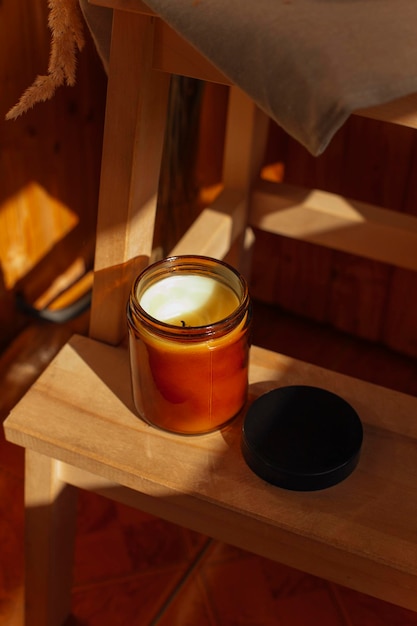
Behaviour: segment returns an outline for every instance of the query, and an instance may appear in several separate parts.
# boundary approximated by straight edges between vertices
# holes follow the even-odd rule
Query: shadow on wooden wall
[[[0,347],[5,345],[28,321],[15,308],[15,293],[21,291],[31,304],[62,275],[72,268],[70,277],[60,279],[60,289],[91,265],[93,257],[106,82],[106,76],[86,30],[86,45],[80,54],[75,88],[60,88],[52,100],[38,105],[16,121],[4,121],[5,114],[17,101],[36,76],[47,72],[50,44],[50,33],[48,29],[48,9],[46,0],[29,3],[21,0],[11,3],[3,3],[0,7],[0,31],[3,53],[0,57],[0,80],[2,95],[0,105]]]

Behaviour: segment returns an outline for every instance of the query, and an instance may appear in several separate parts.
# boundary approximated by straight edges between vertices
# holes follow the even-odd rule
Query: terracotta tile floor
[[[80,492],[77,537],[74,573],[72,626],[264,626],[417,626],[417,614],[396,607],[221,543],[92,494]],[[308,323],[294,320],[264,307],[257,306],[258,323],[255,327],[255,342],[330,367],[398,388],[417,395],[416,362],[391,354],[384,349],[364,344],[325,329],[311,327]],[[21,626],[23,589],[23,457],[21,449],[6,442],[1,431],[0,442],[0,626]],[[30,352],[24,342],[25,350],[14,349],[13,358],[3,358],[3,370],[0,362],[0,393],[7,387],[9,393],[0,395],[1,418],[5,417],[9,408],[41,367],[38,356]],[[20,373],[15,391],[10,389],[13,365]],[[265,321],[277,321],[273,337]],[[50,343],[54,330],[47,328],[44,337]],[[65,337],[62,333],[50,352],[57,349]]]

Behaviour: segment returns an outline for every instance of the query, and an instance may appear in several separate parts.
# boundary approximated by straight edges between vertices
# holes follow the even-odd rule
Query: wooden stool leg
[[[269,120],[268,116],[262,111],[257,106],[243,91],[236,87],[231,87],[230,90],[226,129],[223,168],[223,180],[225,187],[248,192],[258,177],[263,163],[268,136]]]
[[[210,208],[204,210],[174,248],[171,254],[194,254],[198,252],[206,255],[224,259],[244,273],[249,276],[250,264],[250,247],[254,237],[248,227],[250,210],[251,190],[259,175],[263,163],[268,135],[269,119],[246,94],[236,87],[231,87],[229,97],[223,163],[223,178],[224,188]]]
[[[60,480],[58,474],[59,462],[30,450],[26,450],[25,481],[25,626],[61,626],[70,612],[71,589],[76,516],[77,490]]]
[[[223,169],[223,180],[225,189],[241,193],[240,199],[234,213],[233,226],[231,241],[235,243],[227,260],[237,267],[245,274],[250,274],[250,248],[252,241],[247,229],[249,223],[251,190],[260,173],[265,153],[268,135],[269,119],[243,91],[236,87],[230,87],[225,139]]]

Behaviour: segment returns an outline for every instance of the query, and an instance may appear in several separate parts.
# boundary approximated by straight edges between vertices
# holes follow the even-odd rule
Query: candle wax
[[[129,335],[134,404],[139,414],[151,424],[172,432],[190,434],[209,432],[223,426],[241,410],[246,400],[248,381],[250,310],[248,298],[243,299],[244,286],[228,268],[216,272],[216,265],[203,259],[196,270],[195,263],[189,270],[167,271],[151,275],[154,280],[137,282],[133,297],[140,306],[129,315]]]
[[[219,281],[209,277],[193,274],[177,275],[173,274],[151,285],[143,294],[140,299],[140,305],[149,315],[158,320],[172,325],[188,327],[196,327],[209,325],[226,318],[238,307],[239,303],[238,297],[231,288]]]
[[[155,425],[167,430],[184,433],[208,432],[225,423],[239,412],[246,399],[248,372],[248,344],[243,321],[237,329],[221,338],[198,343],[186,344],[145,336],[139,341],[131,335],[130,340],[136,344],[131,346],[131,365],[136,383],[133,388],[135,403],[143,417]]]

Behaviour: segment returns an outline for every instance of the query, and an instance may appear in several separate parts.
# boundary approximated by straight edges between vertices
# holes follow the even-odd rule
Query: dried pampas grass
[[[77,52],[82,49],[84,44],[83,25],[83,20],[78,0],[48,0],[49,11],[48,24],[52,35],[50,56],[47,75],[39,75],[34,82],[23,94],[19,101],[6,115],[7,120],[15,119],[38,103],[51,99],[55,93],[57,88],[65,84],[73,87],[75,83]]]

